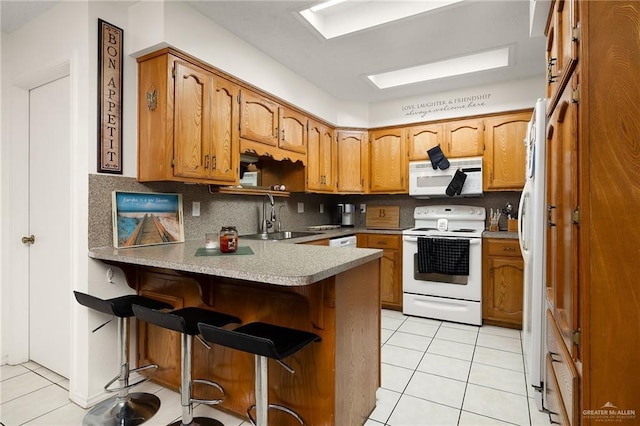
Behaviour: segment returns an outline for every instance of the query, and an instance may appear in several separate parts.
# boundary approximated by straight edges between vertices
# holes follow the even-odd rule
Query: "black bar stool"
[[[157,369],[157,365],[153,364],[129,370],[129,318],[134,316],[132,309],[133,303],[155,309],[172,309],[171,305],[138,295],[129,295],[108,299],[103,299],[80,292],[74,291],[75,298],[80,304],[97,311],[114,316],[118,318],[118,349],[120,368],[120,373],[104,386],[106,392],[117,392],[117,395],[98,404],[87,413],[83,419],[83,425],[109,425],[132,426],[141,424],[152,417],[158,410],[161,402],[157,396],[149,393],[129,393],[129,389],[152,378],[149,376],[129,384],[129,373],[152,369]],[[110,386],[118,380],[119,384],[118,389],[111,389]],[[109,320],[97,328],[93,332],[98,330],[112,320]]]
[[[193,403],[218,404],[224,399],[224,390],[219,384],[208,380],[197,379],[192,380],[192,365],[191,357],[193,336],[197,336],[208,349],[209,347],[199,336],[198,323],[204,323],[216,327],[222,327],[231,323],[242,323],[239,318],[226,314],[195,307],[189,307],[167,312],[158,311],[147,307],[134,305],[133,310],[137,318],[160,327],[181,333],[181,382],[180,391],[181,395],[182,415],[181,419],[171,424],[171,426],[185,425],[224,426],[218,420],[201,417],[193,418]],[[192,398],[192,383],[200,383],[215,387],[221,392],[223,398],[215,400],[204,400]]]
[[[317,342],[322,339],[316,334],[300,330],[259,322],[254,322],[239,327],[233,330],[227,330],[206,324],[198,324],[203,340],[213,343],[250,353],[255,355],[255,396],[256,404],[248,408],[247,415],[253,425],[268,426],[268,409],[271,408],[286,412],[298,420],[299,424],[304,425],[302,418],[294,411],[284,406],[268,403],[268,358],[274,359],[288,371],[293,374],[295,370],[281,360],[294,354],[312,342]],[[256,419],[250,414],[255,406]]]

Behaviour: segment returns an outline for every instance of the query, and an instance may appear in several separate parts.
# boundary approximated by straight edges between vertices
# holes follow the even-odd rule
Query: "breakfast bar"
[[[240,240],[241,249],[235,254],[220,254],[217,250],[205,251],[201,241],[121,249],[110,247],[91,249],[88,256],[123,270],[129,286],[139,294],[171,304],[176,309],[193,306],[237,316],[245,323],[258,321],[316,333],[322,340],[291,356],[286,362],[296,371],[292,374],[273,361],[269,361],[269,402],[289,407],[301,415],[307,425],[363,425],[376,404],[376,391],[380,384],[380,249],[336,248],[271,241]],[[248,407],[254,404],[254,358],[246,353],[215,345],[208,350],[203,344],[193,341],[193,378],[214,381],[223,386],[226,395],[223,402],[215,407],[244,416]],[[153,363],[159,366],[153,380],[162,385],[177,390],[180,383],[180,337],[178,333],[139,321],[137,327],[137,364]],[[195,383],[194,397],[204,399],[216,397],[209,387]],[[289,424],[290,418],[275,410],[269,412],[271,424]]]

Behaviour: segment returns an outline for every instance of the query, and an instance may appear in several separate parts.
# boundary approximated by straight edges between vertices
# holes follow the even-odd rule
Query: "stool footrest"
[[[195,398],[191,398],[191,403],[201,403],[209,405],[213,405],[220,404],[224,400],[225,394],[224,390],[221,385],[215,382],[203,379],[193,379],[193,383],[197,383],[202,384],[213,387],[219,390],[222,395],[220,399],[208,400]]]
[[[150,376],[144,377],[137,381],[126,386],[120,387],[116,389],[108,389],[112,384],[121,379],[120,375],[115,376],[113,379],[104,386],[104,391],[112,393],[121,391],[125,389],[129,389],[134,387],[149,380],[153,377],[153,373]],[[159,365],[153,364],[148,365],[132,369],[129,370],[129,373],[141,371],[149,369],[154,369],[154,374],[157,369]]]
[[[285,412],[295,418],[300,424],[304,426],[304,422],[300,416],[294,411],[284,406],[276,404],[268,404],[268,409],[274,409]],[[257,405],[252,405],[247,411],[247,415],[249,419],[253,426],[256,426],[256,419],[252,416],[251,412]]]

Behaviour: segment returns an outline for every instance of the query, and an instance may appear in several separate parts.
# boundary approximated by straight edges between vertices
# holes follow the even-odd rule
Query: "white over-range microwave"
[[[421,161],[409,162],[409,195],[418,198],[426,198],[447,197],[446,190],[453,178],[457,170],[461,170],[466,176],[460,195],[454,195],[463,197],[480,196],[483,194],[483,183],[482,156],[477,157],[455,158],[449,159],[450,167],[444,170],[433,169],[430,161]]]

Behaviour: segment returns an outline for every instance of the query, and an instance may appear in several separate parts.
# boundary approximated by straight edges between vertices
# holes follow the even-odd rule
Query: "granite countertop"
[[[516,232],[500,231],[484,231],[482,235],[483,235],[483,238],[488,238],[509,239],[518,239],[518,233]]]
[[[183,243],[117,249],[112,247],[93,248],[89,250],[89,257],[99,260],[170,269],[181,271],[287,286],[304,286],[338,274],[381,257],[383,250],[347,247],[343,248],[298,244],[296,243],[352,234],[356,232],[351,227],[351,232],[341,233],[334,230],[312,236],[282,241],[263,241],[239,239],[240,247],[249,246],[255,254],[244,255],[195,256],[196,249],[204,247],[204,242],[199,240],[189,240]]]

